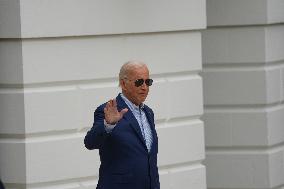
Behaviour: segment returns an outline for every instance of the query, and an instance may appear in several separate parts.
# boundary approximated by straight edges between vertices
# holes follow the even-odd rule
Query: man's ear
[[[120,85],[123,91],[124,89],[125,91],[126,86],[124,85],[126,85],[125,80],[121,79],[120,81]]]

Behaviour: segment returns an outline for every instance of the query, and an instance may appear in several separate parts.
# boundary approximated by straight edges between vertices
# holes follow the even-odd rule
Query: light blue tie
[[[150,152],[152,143],[152,134],[151,129],[149,123],[145,114],[141,108],[139,108],[141,124],[141,128],[142,132],[146,145],[146,146],[148,150],[148,152]]]

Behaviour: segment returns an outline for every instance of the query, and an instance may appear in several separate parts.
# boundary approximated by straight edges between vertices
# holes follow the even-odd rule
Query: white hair
[[[133,60],[129,61],[123,64],[120,70],[119,75],[119,86],[121,81],[121,80],[126,79],[130,71],[132,71],[134,69],[138,69],[143,67],[147,67],[147,65],[141,61],[136,60]]]

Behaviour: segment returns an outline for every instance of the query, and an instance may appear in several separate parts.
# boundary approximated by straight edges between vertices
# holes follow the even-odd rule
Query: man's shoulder
[[[99,111],[103,111],[107,103],[108,102],[106,102],[102,104],[97,107],[95,111],[98,112]]]
[[[152,107],[151,109],[148,105],[144,104],[144,109],[148,110],[152,113],[154,113],[152,109]]]

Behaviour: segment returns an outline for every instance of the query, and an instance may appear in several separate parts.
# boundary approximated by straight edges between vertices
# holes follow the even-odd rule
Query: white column
[[[203,117],[205,124],[206,156],[207,178],[208,188],[249,188],[264,189],[273,188],[282,189],[284,185],[284,87],[284,14],[284,0],[207,0],[207,7],[208,29],[204,32],[202,37],[204,70],[202,74],[204,81],[204,94],[205,112]]]

